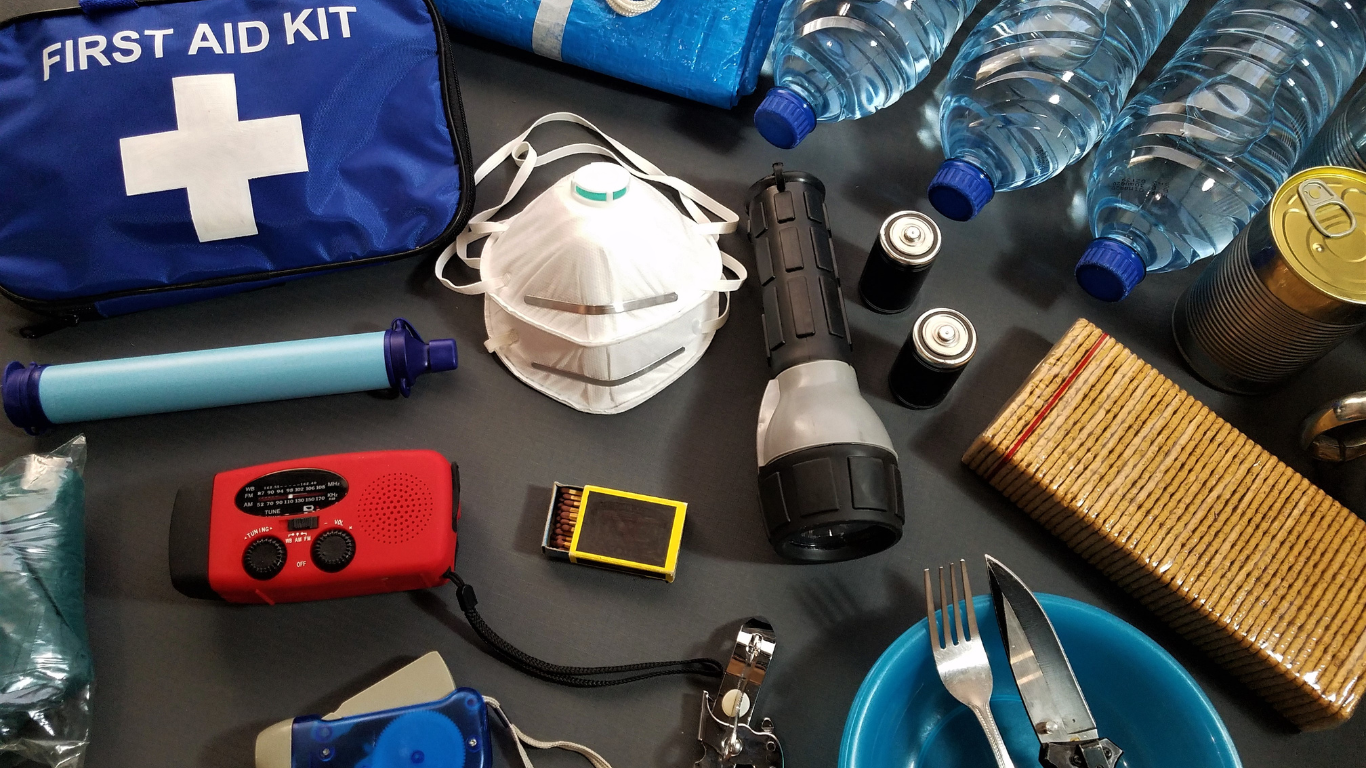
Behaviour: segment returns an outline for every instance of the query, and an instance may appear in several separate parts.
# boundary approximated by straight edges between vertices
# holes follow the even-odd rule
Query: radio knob
[[[340,529],[331,529],[316,537],[312,546],[312,559],[316,566],[322,571],[331,573],[340,571],[352,561],[355,553],[355,539],[347,532]]]
[[[243,555],[243,566],[250,577],[259,580],[268,580],[279,574],[286,564],[287,552],[284,542],[274,536],[262,536],[249,543]]]

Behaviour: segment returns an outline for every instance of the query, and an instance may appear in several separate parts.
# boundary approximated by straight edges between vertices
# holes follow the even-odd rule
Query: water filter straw
[[[940,134],[946,160],[928,188],[929,201],[944,215],[963,222],[976,216],[996,192],[1034,186],[1055,176],[1089,152],[1117,117],[1137,76],[1187,4],[1187,0],[1147,0],[1133,3],[1104,0],[1005,0],[985,16],[966,39],[952,67],[940,113]]]
[[[1180,269],[1222,251],[1270,199],[1362,68],[1366,53],[1366,3],[1337,0],[1220,0],[1191,34],[1154,82],[1131,100],[1097,148],[1095,166],[1087,187],[1093,241],[1077,264],[1078,283],[1094,297],[1112,302],[1125,298],[1147,273]]]
[[[424,373],[451,370],[457,367],[457,353],[454,339],[423,340],[406,320],[396,319],[389,331],[61,365],[9,363],[0,386],[5,413],[14,424],[33,434],[50,425],[111,418],[391,388],[407,396],[416,377]]]

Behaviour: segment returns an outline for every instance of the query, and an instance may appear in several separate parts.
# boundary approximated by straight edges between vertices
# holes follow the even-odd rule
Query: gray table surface
[[[959,457],[1044,353],[1079,316],[1091,319],[1294,468],[1311,471],[1294,444],[1298,423],[1309,410],[1366,382],[1363,340],[1354,337],[1275,396],[1242,399],[1213,391],[1185,370],[1169,334],[1170,307],[1202,267],[1151,277],[1122,305],[1098,304],[1076,287],[1071,268],[1085,243],[1083,173],[1079,167],[1033,190],[1003,195],[970,225],[940,220],[946,244],[915,307],[954,306],[973,320],[980,336],[977,356],[944,406],[919,413],[893,404],[884,379],[915,313],[881,317],[858,305],[853,286],[880,221],[898,209],[930,210],[923,189],[939,163],[934,94],[947,66],[894,106],[862,121],[820,127],[799,148],[782,153],[752,130],[753,96],[731,112],[704,107],[459,35],[454,48],[474,152],[479,160],[548,111],[575,110],[658,164],[741,211],[746,188],[778,160],[824,179],[864,393],[884,420],[899,454],[909,512],[904,540],[884,554],[841,564],[802,567],[777,560],[765,541],[755,483],[754,417],[767,379],[756,290],[749,284],[736,294],[732,318],[694,369],[652,400],[625,414],[606,417],[577,413],[521,385],[483,350],[482,299],[451,294],[432,279],[430,262],[407,261],[194,304],[90,323],[29,342],[14,332],[33,318],[6,302],[0,309],[2,358],[58,363],[376,330],[403,315],[427,336],[454,336],[463,351],[459,371],[422,378],[408,401],[360,394],[89,423],[87,605],[97,677],[90,766],[251,766],[255,733],[279,719],[320,711],[425,651],[440,650],[459,682],[501,699],[514,720],[533,736],[575,739],[595,747],[617,767],[692,765],[700,685],[676,677],[610,690],[572,691],[527,678],[487,656],[458,613],[453,588],[276,607],[235,607],[183,598],[167,579],[166,542],[172,499],[181,484],[235,467],[333,452],[407,448],[434,448],[460,464],[464,484],[459,571],[478,586],[485,619],[523,649],[560,663],[601,664],[724,653],[740,619],[759,613],[774,621],[781,641],[759,708],[778,725],[791,768],[834,765],[846,712],[864,675],[887,645],[923,615],[920,569],[965,556],[983,586],[982,552],[1002,557],[1036,589],[1099,605],[1147,632],[1191,671],[1222,715],[1248,767],[1362,765],[1366,742],[1363,717],[1331,731],[1297,735],[1285,721],[959,463]],[[553,481],[587,482],[685,500],[690,507],[676,583],[666,584],[547,560],[537,542]],[[79,431],[68,425],[36,439],[0,429],[0,453],[7,457],[56,446]],[[574,128],[550,128],[533,137],[542,148],[581,137]],[[536,176],[523,201],[573,167],[566,160]],[[507,174],[496,174],[478,194],[485,205],[501,196]],[[576,755],[542,754],[539,766],[581,766]],[[722,245],[752,265],[742,234]],[[498,765],[511,753],[504,739]]]

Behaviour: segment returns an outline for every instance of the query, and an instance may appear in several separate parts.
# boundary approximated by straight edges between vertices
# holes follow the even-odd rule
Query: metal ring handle
[[[1354,213],[1348,204],[1321,179],[1309,179],[1300,183],[1297,192],[1306,210],[1306,214],[1313,225],[1324,237],[1330,239],[1347,236],[1356,230],[1357,224]],[[1347,214],[1347,229],[1337,232],[1330,232],[1327,225],[1320,219],[1319,210],[1331,206]]]
[[[1350,394],[1329,403],[1311,414],[1304,422],[1301,435],[1301,448],[1307,451],[1316,459],[1332,462],[1343,462],[1352,460],[1366,454],[1366,428],[1354,431],[1348,435],[1334,435],[1329,432],[1343,426],[1366,420],[1366,391]]]

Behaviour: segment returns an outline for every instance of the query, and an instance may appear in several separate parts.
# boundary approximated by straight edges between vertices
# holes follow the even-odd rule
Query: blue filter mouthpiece
[[[394,321],[389,330],[385,332],[385,359],[390,385],[406,397],[410,394],[412,385],[416,377],[424,373],[454,370],[457,366],[457,353],[454,339],[436,339],[425,343],[410,323],[401,317]]]
[[[817,121],[812,107],[800,95],[787,88],[778,86],[770,89],[754,114],[754,123],[759,133],[774,146],[785,149],[793,148],[803,140],[814,128]]]

